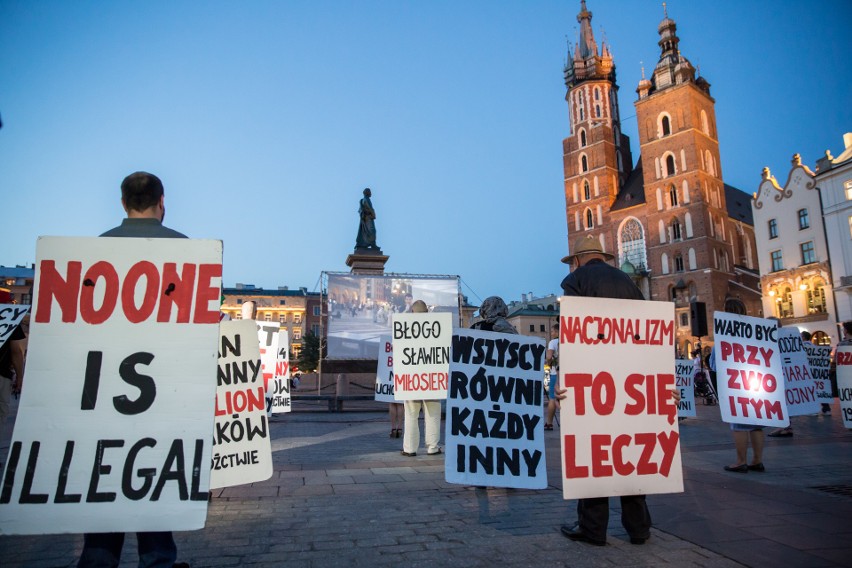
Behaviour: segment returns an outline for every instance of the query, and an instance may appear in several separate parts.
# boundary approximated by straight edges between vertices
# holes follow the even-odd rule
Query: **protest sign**
[[[696,367],[692,360],[684,359],[675,359],[676,387],[680,392],[681,400],[677,403],[678,417],[696,417],[694,382],[694,376],[697,372],[701,372],[700,367]]]
[[[841,413],[844,427],[848,429],[852,429],[852,345],[847,345],[839,344],[835,353],[837,384]]]
[[[396,401],[445,399],[447,395],[447,382],[450,360],[450,347],[453,331],[452,327],[453,315],[447,312],[435,313],[406,313],[394,314],[392,324],[392,351],[398,356],[394,356],[394,397]]]
[[[291,412],[290,377],[289,344],[289,334],[287,330],[279,330],[278,335],[277,348],[273,378],[266,383],[269,390],[267,393],[267,403],[271,414]]]
[[[831,345],[816,345],[810,342],[805,342],[804,345],[816,389],[817,397],[820,403],[824,403],[831,404],[833,398],[830,378],[831,352]]]
[[[14,330],[18,327],[31,307],[29,305],[3,304],[0,307],[0,347],[2,347],[9,338]]]
[[[220,347],[219,351],[212,460],[210,489],[251,483],[269,479],[273,472],[270,438],[266,412],[264,384],[261,376],[259,344],[255,322],[250,320],[224,321],[220,325]]]
[[[543,489],[547,486],[544,435],[542,416],[545,343],[541,338],[474,330],[457,330],[453,337],[450,386],[447,398],[445,432],[445,478],[447,482],[467,485]]]
[[[762,426],[788,426],[789,422],[785,396],[785,384],[778,344],[777,321],[723,312],[714,312],[714,327],[715,343],[714,348],[720,409],[723,422]]]
[[[393,384],[394,382],[393,371],[393,347],[391,335],[382,335],[379,339],[379,353],[375,391],[375,400],[379,402],[395,403]]]
[[[674,344],[675,340],[674,307],[672,303],[587,297],[561,297],[560,302],[560,383],[567,391],[561,406],[561,424],[569,425],[562,434],[562,460],[563,494],[565,499],[675,492],[683,491],[682,470],[676,405],[672,396],[675,385]]]
[[[205,526],[211,458],[222,263],[222,241],[180,239],[40,237],[37,244],[34,300],[29,341],[26,379],[0,490],[0,534],[17,534],[192,530]]]
[[[256,321],[260,351],[261,369],[266,397],[267,413],[271,413],[272,401],[271,387],[270,383],[274,380],[276,368],[276,362],[278,354],[280,324],[276,322]]]
[[[782,368],[785,381],[785,397],[789,416],[796,416],[812,414],[819,412],[820,408],[815,385],[811,372],[805,347],[798,329],[794,327],[778,329],[778,349],[781,356]]]

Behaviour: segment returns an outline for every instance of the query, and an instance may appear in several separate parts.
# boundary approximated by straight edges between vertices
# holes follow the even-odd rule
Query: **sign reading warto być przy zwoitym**
[[[204,527],[207,508],[215,398],[222,253],[221,241],[127,238],[41,238],[37,243],[35,287],[25,384],[0,490],[0,534],[18,534],[189,530]]]

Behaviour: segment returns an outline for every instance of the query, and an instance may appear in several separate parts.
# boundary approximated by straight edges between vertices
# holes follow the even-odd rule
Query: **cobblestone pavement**
[[[353,410],[342,413],[300,412],[275,416],[272,425],[275,471],[270,481],[215,491],[205,530],[176,533],[180,559],[195,567],[234,566],[379,566],[438,566],[707,567],[762,566],[807,567],[852,566],[852,433],[842,428],[836,401],[833,417],[795,417],[795,436],[789,440],[768,438],[765,453],[766,473],[733,474],[721,470],[734,459],[730,430],[719,421],[718,407],[699,407],[699,417],[681,422],[685,493],[647,497],[654,521],[651,539],[643,546],[631,545],[619,522],[618,499],[611,500],[609,543],[605,548],[570,542],[559,534],[559,525],[576,521],[575,504],[561,499],[559,432],[547,432],[548,488],[540,491],[467,487],[444,482],[442,456],[401,457],[401,439],[390,439],[386,412]],[[34,537],[0,536],[0,565],[7,567],[73,567],[82,545],[81,535],[51,535]],[[135,537],[128,537],[121,567],[136,566]],[[7,430],[0,451],[5,456],[10,434]]]

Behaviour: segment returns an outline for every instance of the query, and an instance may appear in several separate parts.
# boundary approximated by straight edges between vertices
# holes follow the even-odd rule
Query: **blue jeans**
[[[125,533],[86,533],[84,537],[84,547],[78,563],[78,568],[118,568],[120,561],[121,553],[125,537]],[[138,568],[172,568],[177,556],[177,549],[171,532],[137,532],[139,560]]]

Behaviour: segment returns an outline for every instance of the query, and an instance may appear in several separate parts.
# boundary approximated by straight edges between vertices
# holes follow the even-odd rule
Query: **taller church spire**
[[[572,54],[569,47],[568,61],[565,67],[565,85],[570,88],[584,81],[591,80],[607,80],[615,83],[615,68],[609,48],[602,43],[600,50],[595,40],[591,25],[592,13],[587,9],[585,0],[581,0],[581,9],[577,16],[577,20],[580,24],[580,35]]]

